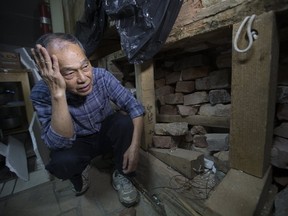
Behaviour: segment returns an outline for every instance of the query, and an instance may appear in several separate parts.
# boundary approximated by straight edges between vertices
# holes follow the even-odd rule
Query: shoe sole
[[[139,198],[139,194],[138,194],[135,202],[131,203],[127,203],[123,201],[121,201],[119,197],[118,197],[121,204],[127,208],[134,206],[138,204],[140,199]]]

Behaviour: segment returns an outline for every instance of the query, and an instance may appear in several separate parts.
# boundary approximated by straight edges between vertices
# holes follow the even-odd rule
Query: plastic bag
[[[122,49],[123,49],[130,63],[142,63],[143,61],[151,59],[161,48],[165,42],[173,26],[182,5],[183,0],[163,0],[159,1],[151,0],[105,0],[105,4],[104,7],[107,15],[115,21],[116,27],[120,37]]]
[[[95,51],[95,50],[100,42],[106,27],[107,20],[107,16],[103,7],[103,1],[101,0],[85,0],[85,5],[84,18],[81,20],[76,22],[76,28],[75,35],[82,44],[86,52],[86,54],[89,58]]]

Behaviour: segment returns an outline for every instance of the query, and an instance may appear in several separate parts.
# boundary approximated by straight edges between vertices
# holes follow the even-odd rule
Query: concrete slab
[[[59,207],[57,200],[54,195],[52,188],[52,183],[43,184],[39,187],[37,186],[28,190],[19,193],[9,197],[9,199],[4,200],[6,203],[3,209],[1,209],[1,215],[10,216],[24,215],[35,216],[47,216],[58,215],[61,213],[61,209]]]
[[[42,169],[43,170],[39,170],[29,173],[29,181],[25,181],[21,179],[17,179],[16,185],[15,186],[14,193],[17,193],[21,191],[26,190],[28,189],[44,183],[50,181],[49,176],[49,175],[46,170]]]
[[[69,180],[63,181],[59,179],[55,179],[55,180],[53,183],[53,189],[55,196],[58,201],[61,212],[68,212],[75,208],[78,208],[79,206],[79,199],[82,197],[76,197],[73,191],[72,190],[72,185]]]
[[[0,199],[0,216],[21,216],[25,215],[34,216],[74,216],[78,215],[93,216],[118,216],[125,207],[119,202],[117,193],[113,188],[111,184],[111,175],[109,171],[101,172],[92,166],[89,173],[89,178],[91,182],[89,190],[83,196],[76,197],[72,191],[72,186],[70,181],[63,181],[55,178],[54,180],[31,188]],[[158,216],[151,204],[141,195],[139,204],[135,206],[137,216]]]

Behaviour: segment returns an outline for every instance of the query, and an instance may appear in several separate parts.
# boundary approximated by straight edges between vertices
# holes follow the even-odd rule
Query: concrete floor
[[[89,173],[89,177],[91,181],[90,188],[84,195],[77,197],[73,194],[71,185],[69,181],[63,181],[56,179],[41,184],[6,196],[2,196],[0,199],[0,216],[93,216],[118,216],[126,208],[119,202],[117,193],[111,185],[111,176],[109,172],[100,171],[96,168],[92,167]],[[159,216],[148,201],[141,193],[140,195],[140,202],[134,207],[136,211],[136,216]]]

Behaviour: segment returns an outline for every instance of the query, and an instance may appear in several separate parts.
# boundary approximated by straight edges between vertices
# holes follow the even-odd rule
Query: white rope
[[[251,47],[253,43],[253,39],[254,40],[258,38],[258,36],[256,32],[251,30],[251,27],[254,20],[256,16],[257,15],[251,15],[253,16],[249,16],[245,17],[245,18],[241,24],[236,34],[233,45],[235,50],[242,53],[248,51]],[[249,42],[248,46],[244,49],[239,49],[237,45],[239,37],[240,34],[243,28],[247,21],[248,21],[246,31],[248,38]]]

